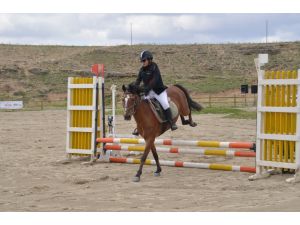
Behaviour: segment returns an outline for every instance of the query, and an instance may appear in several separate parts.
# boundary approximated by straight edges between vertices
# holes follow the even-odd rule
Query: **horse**
[[[129,121],[133,115],[137,125],[137,129],[140,135],[144,138],[145,142],[145,150],[141,158],[139,169],[133,179],[134,182],[139,182],[141,177],[142,173],[143,166],[145,162],[150,151],[151,150],[156,163],[157,169],[154,173],[154,176],[159,176],[162,170],[159,161],[159,159],[154,142],[155,142],[155,138],[160,136],[170,128],[170,124],[167,122],[161,123],[154,114],[150,107],[149,102],[143,99],[144,95],[144,91],[142,87],[135,85],[134,82],[126,86],[124,84],[122,87],[123,92],[122,103],[124,110],[124,119]],[[183,125],[189,125],[195,127],[197,124],[193,121],[191,113],[192,113],[192,109],[199,111],[203,108],[200,104],[192,100],[187,90],[182,86],[178,84],[167,87],[167,94],[170,100],[174,102],[178,110],[178,114],[176,116],[173,120],[176,122],[180,116]],[[184,116],[188,116],[188,120],[185,119]]]

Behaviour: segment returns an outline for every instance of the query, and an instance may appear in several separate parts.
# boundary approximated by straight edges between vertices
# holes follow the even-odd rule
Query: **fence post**
[[[245,99],[245,106],[247,106],[247,98],[246,94],[244,95]]]
[[[236,95],[234,93],[234,106],[236,109],[236,102],[237,104],[236,99]]]
[[[44,108],[43,105],[43,101],[41,99],[41,110],[45,109]]]
[[[257,105],[257,101],[256,94],[254,94],[253,106],[256,106]]]
[[[213,107],[211,105],[211,94],[209,94],[209,107]]]

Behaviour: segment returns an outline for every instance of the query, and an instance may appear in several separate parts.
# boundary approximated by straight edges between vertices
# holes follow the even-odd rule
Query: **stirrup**
[[[132,133],[132,135],[139,136],[139,134],[137,129],[136,127]]]

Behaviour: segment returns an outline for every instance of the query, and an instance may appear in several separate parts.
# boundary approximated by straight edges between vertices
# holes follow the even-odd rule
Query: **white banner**
[[[23,107],[23,101],[0,101],[0,109],[22,109]]]

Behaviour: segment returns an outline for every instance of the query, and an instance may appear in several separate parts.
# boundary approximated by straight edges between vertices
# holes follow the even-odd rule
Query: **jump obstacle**
[[[272,71],[264,70],[265,63],[268,63],[268,54],[260,54],[255,61],[258,77],[257,121],[256,150],[256,174],[248,178],[251,180],[267,177],[281,170],[295,170],[295,175],[291,178],[287,178],[287,182],[299,182],[300,154],[300,75],[299,77],[300,70],[280,71]]]
[[[74,77],[70,77],[68,81],[68,103],[67,126],[67,153],[70,158],[73,155],[85,156],[87,155],[91,157],[91,160],[95,160],[96,154],[100,154],[102,159],[108,162],[127,163],[136,164],[141,163],[139,159],[126,158],[122,157],[111,157],[111,151],[123,152],[124,151],[133,151],[140,152],[144,150],[144,146],[126,146],[122,144],[144,144],[144,139],[124,138],[111,138],[105,137],[105,124],[104,120],[105,116],[104,97],[104,77],[102,72],[102,77],[84,78]],[[254,148],[254,144],[249,142],[228,142],[180,140],[161,139],[157,139],[155,144],[160,145],[167,145],[172,147],[157,147],[158,152],[166,153],[187,154],[208,155],[232,157],[255,157],[255,152],[249,150]],[[255,172],[255,167],[228,165],[209,163],[202,163],[160,160],[161,165],[169,166],[221,170],[230,171]],[[112,96],[112,121],[108,121],[113,125],[110,128],[112,137],[118,136],[115,133],[115,96],[116,86],[111,86]],[[147,160],[145,165],[153,165],[156,163],[152,160]],[[105,143],[101,148],[97,148],[97,143]],[[232,149],[249,149],[246,151],[236,151]],[[180,148],[175,146],[185,147],[189,147],[188,149]],[[96,86],[100,87],[97,94]],[[214,148],[228,148],[226,149],[212,149]],[[207,149],[199,148],[200,147],[207,147]],[[98,99],[99,105],[95,99]],[[102,119],[98,121],[97,117]],[[196,149],[191,148],[196,146]],[[97,128],[95,125],[97,121]]]
[[[275,171],[286,169],[291,169],[296,171],[295,176],[287,180],[289,182],[295,182],[299,181],[298,176],[300,165],[300,121],[300,100],[299,96],[300,84],[299,71],[265,71],[261,69],[268,60],[267,54],[260,54],[256,61],[258,77],[257,137],[256,144],[256,153],[249,151],[255,147],[254,143],[244,142],[189,141],[185,140],[156,139],[156,145],[171,146],[173,147],[157,147],[157,152],[223,156],[238,157],[256,157],[255,161],[256,167],[250,167],[216,164],[173,161],[166,161],[160,160],[161,165],[180,167],[199,168],[233,171],[249,172],[256,173],[248,179],[252,180],[267,177]],[[114,132],[115,126],[115,101],[113,96],[112,102],[113,104],[113,131],[110,138],[105,136],[105,126],[104,87],[104,76],[100,77],[86,78],[69,78],[68,85],[67,151],[68,156],[77,155],[87,155],[94,159],[96,154],[101,154],[101,158],[108,162],[115,163],[122,163],[139,164],[141,160],[122,157],[111,157],[111,152],[135,151],[139,152],[144,150],[144,146],[122,145],[125,144],[144,144],[144,139],[128,138],[115,138],[119,136]],[[97,83],[100,87],[98,97],[100,103],[98,107],[95,100],[97,95],[96,90]],[[147,160],[145,164],[150,165],[156,164],[153,160]],[[101,143],[103,148],[97,148],[97,143]],[[249,149],[246,151],[237,151],[234,149]],[[111,89],[114,96],[115,86]],[[225,149],[212,149],[214,148],[227,148]],[[205,147],[208,149],[198,148],[200,147]],[[97,121],[97,117],[102,119]],[[195,146],[195,150],[190,148]]]
[[[156,147],[157,152],[166,153],[181,153],[186,154],[209,155],[219,156],[238,157],[255,157],[255,152],[245,151],[224,150],[216,149],[203,149],[199,148],[195,149],[190,148],[188,149],[183,149],[176,147],[172,147],[168,148],[164,147]],[[196,168],[216,170],[233,171],[246,172],[255,173],[255,167],[240,166],[232,165],[209,163],[196,163],[192,162],[170,161],[160,160],[160,164],[166,166]],[[199,147],[197,146],[206,147],[212,147],[229,146],[230,144],[237,148],[240,147],[246,148],[253,147],[253,143],[243,142],[239,142],[234,143],[228,142],[220,142],[198,141],[175,140],[167,139],[156,139],[155,144],[158,145],[167,145],[188,146]],[[145,146],[136,146],[120,145],[121,143],[134,144],[145,144],[144,139],[124,138],[98,138],[96,142],[103,143],[116,143],[119,145],[111,145],[107,144],[103,146],[105,150],[122,151],[128,152],[132,151],[136,151],[141,152],[145,150]],[[139,164],[140,160],[138,159],[109,157],[108,160],[115,163],[124,163]],[[156,165],[155,160],[146,160],[145,165]]]

